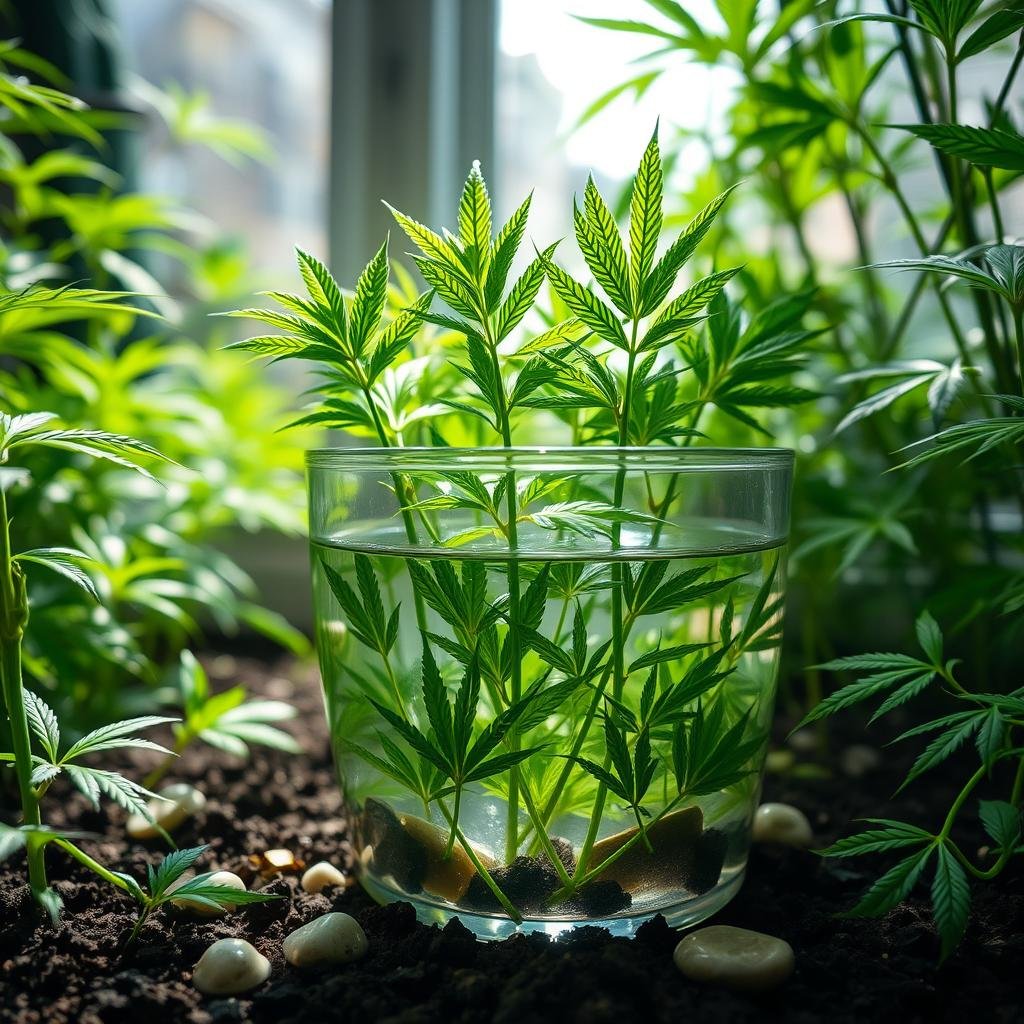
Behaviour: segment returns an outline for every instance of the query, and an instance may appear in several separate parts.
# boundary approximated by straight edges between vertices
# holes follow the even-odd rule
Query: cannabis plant
[[[183,880],[185,874],[206,851],[207,845],[174,851],[166,856],[155,869],[147,864],[147,878],[145,888],[133,876],[120,872],[111,872],[113,881],[135,899],[139,906],[139,913],[125,945],[132,945],[152,913],[172,901],[185,900],[190,904],[210,910],[220,910],[280,899],[280,894],[244,890],[212,881],[215,872],[205,872]]]
[[[138,730],[171,721],[165,718],[147,717],[111,724],[90,732],[61,752],[61,735],[57,718],[44,701],[24,688],[22,674],[22,642],[30,616],[26,574],[37,566],[59,574],[93,598],[97,596],[91,580],[79,563],[88,559],[81,551],[63,547],[14,550],[7,506],[7,489],[20,475],[13,465],[41,450],[56,449],[110,462],[148,476],[146,464],[162,457],[152,447],[129,437],[95,430],[60,427],[52,413],[42,412],[28,415],[0,414],[0,461],[4,474],[0,495],[0,674],[13,751],[0,754],[0,760],[13,764],[20,795],[30,885],[34,896],[56,920],[62,902],[48,885],[44,860],[44,846],[53,841],[91,868],[94,863],[65,836],[43,827],[39,803],[56,777],[64,775],[96,805],[102,794],[126,810],[152,818],[145,800],[155,794],[114,772],[81,763],[83,758],[96,753],[128,747],[165,750],[157,744],[131,735]],[[7,302],[8,311],[46,301],[52,309],[81,302],[118,304],[119,297],[93,292],[72,294],[35,289]],[[42,753],[32,753],[33,734]]]
[[[801,327],[807,296],[786,297],[752,318],[724,294],[735,268],[676,283],[729,197],[718,196],[674,237],[664,238],[662,161],[656,132],[633,179],[627,240],[593,180],[574,211],[575,238],[595,283],[578,282],[556,262],[556,245],[540,248],[513,274],[526,234],[529,196],[497,231],[481,167],[472,166],[458,204],[458,232],[437,232],[396,209],[393,216],[415,248],[412,258],[430,289],[387,316],[388,244],[379,248],[348,297],[319,260],[298,252],[307,295],[269,292],[280,308],[237,311],[277,331],[244,340],[238,347],[271,358],[299,358],[321,364],[321,401],[302,418],[371,438],[387,483],[377,484],[375,464],[343,484],[332,475],[330,456],[311,456],[315,587],[321,616],[320,651],[336,748],[348,795],[364,807],[359,839],[372,859],[370,878],[388,876],[416,891],[406,865],[388,862],[402,829],[439,830],[437,856],[442,864],[467,864],[468,887],[444,897],[469,909],[494,906],[516,922],[526,913],[601,915],[592,901],[603,884],[621,911],[633,898],[614,878],[640,849],[664,856],[666,837],[685,827],[708,861],[688,882],[700,893],[716,886],[725,855],[723,832],[702,828],[702,811],[726,821],[752,799],[771,703],[783,579],[775,539],[760,551],[696,563],[653,557],[684,495],[676,475],[655,472],[655,462],[585,474],[517,468],[519,438],[558,437],[574,444],[673,452],[701,437],[702,416],[712,407],[748,429],[762,429],[753,410],[797,405],[812,394],[794,382],[814,333]],[[374,487],[384,487],[401,527],[401,541],[331,539],[351,490],[369,486],[360,503],[374,505]],[[641,530],[648,556],[562,562],[533,556],[539,546],[579,543],[581,550],[621,550]],[[471,811],[502,807],[499,862],[479,849]],[[512,877],[523,857],[548,876],[543,894],[518,892]],[[636,827],[611,848],[601,834],[625,813]],[[410,801],[429,820],[411,824],[378,798],[392,795],[401,809]],[[550,833],[568,817],[578,822],[579,846]],[[476,448],[445,455],[449,437],[472,438]],[[431,352],[422,335],[431,329],[443,332]],[[552,291],[552,310],[543,306],[545,281]],[[430,441],[432,452],[405,446]],[[475,469],[477,455],[496,463]]]
[[[207,675],[203,667],[190,651],[182,651],[174,677],[174,703],[181,703],[184,721],[175,725],[173,750],[146,776],[145,785],[153,787],[168,773],[177,758],[190,746],[200,741],[236,757],[248,757],[250,744],[258,744],[289,753],[299,753],[301,749],[293,738],[274,724],[294,718],[295,710],[291,705],[275,700],[248,700],[244,686],[237,685],[216,693],[211,693]]]
[[[916,621],[916,633],[924,658],[900,654],[868,654],[841,658],[820,667],[833,671],[865,673],[862,678],[837,690],[806,716],[805,725],[872,698],[885,696],[872,717],[872,722],[933,688],[944,689],[949,712],[920,722],[900,734],[895,741],[932,736],[899,789],[946,762],[966,744],[974,743],[980,763],[958,792],[937,833],[903,821],[871,818],[869,822],[880,827],[842,839],[823,852],[827,856],[854,856],[897,851],[902,859],[876,881],[850,913],[855,916],[880,916],[902,902],[926,873],[932,873],[931,900],[944,958],[957,946],[967,925],[970,903],[968,875],[979,880],[996,879],[1021,853],[1021,800],[1024,793],[1024,758],[1021,754],[1019,729],[1024,703],[1024,688],[1005,693],[969,690],[957,680],[957,660],[944,658],[943,635],[934,618],[926,610]],[[1016,765],[1004,799],[978,800],[978,816],[992,844],[991,863],[978,868],[952,837],[952,831],[974,790],[1007,764]]]

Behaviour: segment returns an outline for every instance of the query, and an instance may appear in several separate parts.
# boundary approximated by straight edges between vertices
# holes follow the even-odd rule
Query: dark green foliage
[[[796,2],[773,6],[716,2],[714,20],[693,15],[674,0],[649,0],[639,20],[583,19],[600,28],[650,37],[651,51],[629,79],[593,102],[589,117],[622,95],[640,95],[677,62],[728,69],[742,81],[728,107],[726,139],[709,132],[706,165],[682,190],[679,219],[745,177],[714,228],[718,241],[714,273],[742,263],[736,278],[762,309],[796,307],[823,333],[797,341],[802,324],[775,327],[776,339],[751,341],[731,307],[733,294],[710,302],[706,346],[694,338],[684,360],[699,380],[702,418],[713,408],[749,429],[769,424],[750,417],[750,410],[808,397],[791,370],[802,363],[831,395],[799,405],[797,434],[806,450],[797,480],[794,586],[804,593],[804,663],[827,660],[832,651],[865,649],[876,626],[875,602],[843,587],[854,574],[881,579],[888,592],[901,592],[910,573],[930,580],[928,601],[950,624],[950,647],[963,661],[940,659],[937,627],[929,616],[917,619],[923,658],[904,654],[849,656],[812,670],[810,694],[820,689],[819,671],[858,672],[860,679],[835,691],[808,718],[809,723],[873,696],[881,716],[925,691],[951,688],[960,703],[947,717],[919,726],[931,741],[910,774],[947,769],[949,753],[973,742],[988,773],[995,758],[1017,772],[1007,805],[1020,809],[1022,761],[1012,739],[1013,726],[1001,717],[1019,680],[1021,530],[993,531],[996,507],[1019,516],[1024,404],[1024,254],[1008,193],[1024,168],[1018,97],[1024,11],[1018,3],[984,5],[977,0],[914,0],[877,7]],[[901,900],[921,874],[934,875],[933,902],[946,956],[961,934],[967,906],[962,872],[995,879],[1010,853],[983,870],[970,868],[942,841],[937,850],[924,844],[884,878],[862,909],[881,913]],[[819,229],[841,223],[856,251],[847,257]],[[894,229],[908,238],[909,258],[891,259]],[[992,71],[980,85],[975,71],[983,59]],[[750,238],[753,224],[767,225],[761,242]],[[853,609],[866,609],[859,637]],[[904,124],[890,124],[897,100]]]

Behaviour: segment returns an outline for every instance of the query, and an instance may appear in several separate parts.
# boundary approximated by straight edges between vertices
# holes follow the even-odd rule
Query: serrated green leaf
[[[628,345],[622,324],[614,312],[589,289],[578,283],[551,261],[547,261],[545,267],[547,276],[557,294],[575,315],[600,338],[621,349],[627,349]]]
[[[557,242],[550,246],[533,261],[511,288],[507,297],[500,307],[497,314],[495,333],[498,341],[505,339],[521,321],[525,315],[533,306],[540,288],[546,276],[546,268],[557,246]]]
[[[484,291],[487,307],[492,308],[500,302],[504,291],[510,269],[521,244],[525,231],[532,199],[532,192],[503,226],[494,241],[492,258],[487,273]]]
[[[629,273],[625,252],[614,217],[601,196],[592,178],[589,177],[585,192],[584,210],[580,210],[574,203],[573,219],[576,238],[585,261],[592,274],[621,313],[628,317],[632,310]]]
[[[23,694],[27,717],[29,726],[51,761],[57,761],[60,739],[59,725],[55,714],[49,706],[40,698],[29,690],[23,690]]]
[[[880,917],[887,913],[906,898],[919,880],[934,850],[934,845],[929,845],[901,861],[879,878],[867,891],[855,907],[844,916],[857,917]]]
[[[931,842],[933,838],[931,834],[920,828],[898,821],[882,819],[867,819],[876,824],[882,824],[884,828],[874,829],[841,839],[828,848],[822,851],[822,856],[857,856],[885,852]]]
[[[970,909],[970,890],[964,870],[944,843],[937,846],[937,863],[931,889],[931,895],[934,919],[941,938],[941,959],[945,959],[959,943],[965,931]]]
[[[1021,836],[1021,811],[1006,801],[994,800],[980,800],[979,805],[980,817],[986,832],[1000,851],[1013,850]]]
[[[988,49],[996,43],[1024,27],[1024,10],[1018,5],[1011,5],[993,11],[967,38],[961,46],[956,57],[958,62],[979,54]]]
[[[361,357],[370,338],[379,325],[385,305],[389,270],[388,259],[388,240],[381,247],[359,276],[351,309],[348,339],[349,348],[356,359]]]
[[[100,600],[94,581],[80,563],[92,564],[92,560],[82,552],[74,548],[60,547],[34,549],[18,553],[13,559],[20,562],[27,562],[41,565],[63,576],[90,595],[96,601]]]
[[[491,205],[485,182],[483,178],[479,161],[474,161],[464,186],[459,205],[458,216],[460,238],[480,281],[484,280],[491,255]]]
[[[683,266],[687,263],[708,232],[735,186],[722,193],[700,211],[669,247],[653,269],[644,291],[643,302],[640,308],[641,315],[648,315],[656,310],[666,298]]]
[[[998,168],[1011,171],[1024,171],[1024,136],[998,128],[985,128],[956,124],[895,125],[928,142],[934,147],[944,153],[962,158],[978,166]]]
[[[661,159],[656,129],[645,151],[634,180],[630,206],[629,236],[630,242],[630,284],[634,308],[642,308],[644,291],[652,266],[662,227],[663,176]]]

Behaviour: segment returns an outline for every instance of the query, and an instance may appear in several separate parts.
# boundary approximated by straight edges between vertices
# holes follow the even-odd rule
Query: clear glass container
[[[334,753],[365,889],[379,901],[409,900],[423,921],[443,922],[456,915],[481,938],[498,938],[519,930],[557,931],[592,923],[626,935],[657,912],[679,927],[707,917],[731,898],[742,882],[776,689],[793,457],[787,449],[609,448],[335,449],[308,452],[311,546],[318,647]]]

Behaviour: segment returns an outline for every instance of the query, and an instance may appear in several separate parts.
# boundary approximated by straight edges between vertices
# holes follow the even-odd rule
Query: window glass
[[[631,92],[610,103],[595,119],[576,127],[592,103],[609,89],[646,71],[636,59],[659,48],[656,37],[599,30],[574,16],[660,22],[655,10],[642,0],[501,0],[497,84],[497,180],[500,206],[505,211],[537,184],[530,229],[537,241],[561,237],[571,230],[571,214],[564,197],[582,189],[591,170],[602,190],[612,195],[631,175],[660,115],[665,138],[668,126],[720,132],[735,77],[728,71],[688,65],[681,59],[637,100]],[[705,158],[699,147],[682,147],[678,172],[693,171]],[[713,18],[711,0],[692,0],[685,6],[698,19]]]
[[[266,134],[267,159],[228,161],[200,145],[178,145],[156,118],[151,125],[139,169],[139,188],[170,195],[209,219],[218,231],[245,239],[254,268],[274,277],[293,273],[293,253],[296,243],[320,255],[326,254],[326,194],[328,151],[330,0],[119,0],[117,10],[126,62],[131,70],[161,89],[177,83],[187,94],[206,93],[214,116],[252,122]]]

